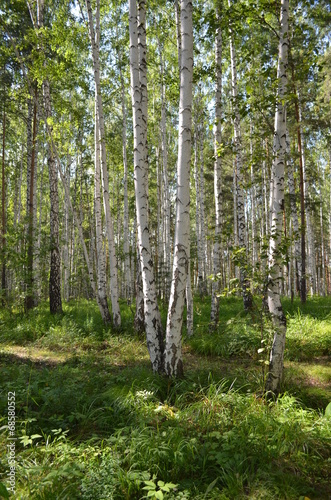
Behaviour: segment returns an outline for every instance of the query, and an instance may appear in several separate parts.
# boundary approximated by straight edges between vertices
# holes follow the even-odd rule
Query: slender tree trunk
[[[2,194],[2,205],[1,228],[2,236],[1,234],[2,258],[1,282],[2,294],[2,303],[5,304],[7,283],[6,282],[6,231],[6,195],[5,172],[5,156],[6,134],[6,111],[4,106],[3,115],[3,123],[2,160],[2,184],[1,188]]]
[[[232,95],[234,115],[234,140],[236,159],[236,171],[237,175],[236,184],[236,198],[238,229],[238,245],[240,249],[244,250],[243,261],[240,266],[240,281],[243,295],[243,299],[245,310],[252,309],[252,296],[249,287],[249,283],[247,278],[246,265],[247,251],[245,243],[246,224],[245,223],[245,204],[244,199],[243,176],[242,146],[240,116],[238,102],[237,75],[236,62],[236,56],[232,29],[230,29],[230,48],[231,64],[232,86]],[[231,0],[229,0],[229,7],[231,4]]]
[[[164,75],[164,66],[162,54],[162,49],[160,46],[160,59],[162,83],[161,94],[161,133],[162,155],[162,164],[163,170],[162,174],[163,182],[163,238],[164,242],[163,261],[163,267],[165,283],[165,299],[168,300],[169,298],[171,282],[171,251],[170,228],[170,198],[168,176],[168,158],[167,145],[166,122],[166,106],[165,85],[163,81]]]
[[[165,371],[168,376],[181,376],[183,372],[183,367],[181,345],[181,333],[186,286],[187,284],[190,252],[189,251],[190,229],[190,172],[191,150],[192,85],[193,69],[193,45],[192,4],[191,0],[181,0],[181,46],[180,85],[179,122],[178,155],[176,216],[174,249],[173,270],[167,322],[165,356]]]
[[[294,68],[292,64],[292,74],[294,89],[296,95],[295,104],[295,111],[297,126],[297,135],[299,158],[300,189],[300,204],[301,226],[301,264],[300,287],[300,294],[301,302],[304,303],[306,302],[306,232],[305,209],[305,200],[304,177],[303,154],[302,150],[301,127],[301,118],[300,114],[298,98],[295,85],[294,78]]]
[[[204,195],[205,194],[204,185],[204,156],[203,152],[204,144],[203,136],[204,132],[203,123],[203,114],[201,115],[200,134],[200,157],[199,180],[200,186],[199,195],[200,217],[200,235],[201,239],[200,243],[201,247],[202,263],[202,274],[201,291],[201,295],[207,295],[206,270],[207,255],[206,248],[205,223]]]
[[[212,286],[211,309],[211,323],[214,327],[217,325],[219,317],[219,301],[220,277],[218,276],[221,270],[221,244],[222,222],[222,168],[221,155],[219,151],[222,141],[222,131],[221,127],[222,111],[222,31],[220,26],[222,13],[221,11],[222,3],[220,0],[216,9],[216,20],[217,24],[215,46],[216,79],[215,112],[214,141],[214,188],[215,210],[215,233],[213,251],[213,277]]]
[[[49,172],[50,194],[51,209],[50,214],[50,229],[51,251],[50,275],[49,282],[50,312],[53,314],[62,313],[61,286],[61,263],[59,243],[59,207],[57,170],[50,141],[49,140],[48,149],[48,155],[47,159]],[[52,115],[51,109],[49,81],[46,78],[43,83],[44,103],[46,120],[50,119]]]
[[[295,271],[296,279],[296,288],[300,295],[300,293],[302,268],[301,263],[300,232],[299,229],[299,223],[297,211],[296,197],[294,180],[293,167],[292,162],[290,158],[290,141],[287,130],[287,147],[288,159],[287,164],[288,184],[290,201],[290,205],[292,224],[292,231],[294,242]]]
[[[49,79],[45,78],[42,85],[43,89],[43,93],[45,116],[47,126],[50,132],[48,141],[47,160],[49,173],[50,193],[50,202],[51,206],[50,213],[50,241],[51,255],[50,270],[49,287],[50,309],[51,314],[62,313],[61,286],[61,260],[59,242],[59,209],[58,186],[58,174],[52,148],[51,137],[52,126],[48,122],[50,123],[52,116]],[[39,36],[39,29],[43,27],[44,23],[44,0],[37,0],[37,25],[32,10],[30,10],[31,18],[35,28],[38,29]],[[40,50],[45,51],[42,38],[40,38],[39,43]]]
[[[319,212],[320,218],[320,223],[321,245],[321,279],[319,280],[320,288],[320,294],[325,297],[325,254],[324,235],[323,212],[323,199],[322,186],[321,177],[323,174],[320,169],[319,174],[319,180],[320,202],[320,208]],[[323,180],[323,186],[324,184],[324,178]]]
[[[68,204],[66,198],[64,198],[64,216],[63,225],[64,223],[63,232],[63,238],[64,242],[63,249],[63,269],[64,267],[63,276],[63,296],[66,303],[69,299],[69,209]],[[70,192],[70,173],[71,157],[72,156],[68,155],[67,160],[67,166],[66,171],[64,176],[64,180],[68,186]]]
[[[119,65],[121,88],[122,114],[123,123],[122,130],[122,147],[123,155],[124,177],[123,181],[124,185],[124,203],[123,226],[123,240],[124,262],[125,295],[126,299],[131,302],[132,296],[130,270],[130,257],[129,234],[129,218],[128,195],[128,172],[127,149],[127,142],[126,138],[127,128],[127,115],[125,93],[124,82],[122,68],[122,63],[120,60]]]
[[[188,277],[186,287],[186,296],[187,316],[186,320],[187,328],[187,336],[190,337],[193,335],[193,300],[191,282],[190,261],[190,256],[189,254],[188,265]]]
[[[254,169],[255,167],[254,163],[253,148],[253,126],[251,121],[250,124],[250,145],[251,167],[250,171],[251,179],[251,205],[252,237],[252,263],[253,273],[255,270],[258,256],[257,247],[257,232],[256,228],[257,224],[257,217],[256,198],[256,194],[255,173]]]
[[[34,215],[35,193],[36,185],[35,187],[36,174],[35,176],[36,158],[37,114],[37,89],[36,87],[33,103],[33,120],[32,143],[32,148],[30,157],[31,163],[29,170],[29,197],[27,201],[28,209],[28,220],[27,243],[28,247],[27,252],[27,294],[25,300],[25,306],[26,310],[30,310],[35,306],[34,289],[34,275],[33,271],[34,265],[34,241],[33,243],[34,235],[34,225],[35,219]]]
[[[92,57],[96,90],[100,137],[101,153],[101,163],[104,207],[106,223],[106,229],[109,249],[110,265],[110,278],[113,324],[115,328],[119,327],[121,323],[121,319],[118,298],[118,287],[117,276],[116,255],[114,237],[113,223],[110,209],[109,190],[109,180],[107,166],[107,162],[104,118],[100,82],[100,70],[99,47],[95,42],[96,38],[94,30],[92,11],[90,0],[86,0],[86,4],[88,15],[88,19],[90,39],[92,50]],[[97,0],[97,17],[99,16],[100,9],[99,0]],[[98,24],[96,29],[99,30]],[[99,40],[99,34],[97,36]]]
[[[270,357],[269,373],[266,384],[266,390],[277,394],[279,392],[283,369],[286,329],[286,320],[280,299],[279,288],[279,281],[281,277],[281,262],[280,249],[283,221],[284,197],[284,179],[286,144],[286,111],[284,102],[287,90],[288,44],[288,30],[289,0],[281,0],[279,52],[277,75],[278,83],[277,103],[275,117],[275,125],[274,146],[271,179],[270,200],[271,222],[271,232],[269,250],[268,306],[271,313],[275,331]]]
[[[140,52],[138,48],[138,29],[136,0],[129,0],[130,61],[133,118],[134,138],[134,176],[139,255],[143,286],[146,336],[153,372],[160,372],[163,368],[162,354],[163,350],[163,337],[160,313],[158,307],[152,256],[149,233],[148,208],[148,172],[147,149],[147,103],[146,66],[145,28],[144,24],[145,14],[145,4],[143,0],[139,4],[139,38]]]
[[[96,230],[96,247],[97,269],[97,291],[101,308],[102,319],[106,324],[111,323],[111,316],[108,308],[107,295],[107,289],[106,268],[105,255],[103,246],[102,229],[102,219],[101,188],[100,183],[101,179],[100,160],[100,146],[99,125],[98,116],[97,95],[95,98],[95,164],[94,187],[95,218]]]

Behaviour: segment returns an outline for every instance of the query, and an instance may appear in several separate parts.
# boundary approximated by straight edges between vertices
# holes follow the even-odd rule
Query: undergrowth
[[[16,391],[16,467],[17,499],[140,499],[144,498],[187,499],[295,499],[304,498],[327,499],[331,493],[328,482],[331,469],[330,446],[330,418],[326,409],[330,396],[330,369],[327,363],[331,326],[331,319],[325,306],[331,302],[327,299],[315,300],[303,308],[287,303],[288,333],[283,395],[271,403],[262,396],[263,378],[260,361],[261,332],[253,321],[242,312],[241,300],[222,298],[220,323],[216,333],[208,331],[209,305],[207,301],[198,301],[195,307],[195,336],[184,344],[186,375],[182,380],[169,380],[151,373],[145,341],[132,332],[132,311],[122,303],[124,324],[118,333],[102,326],[95,303],[83,301],[66,305],[64,316],[50,317],[45,303],[26,317],[14,311],[2,313],[0,327],[1,426],[0,455],[5,458],[8,441],[7,418],[7,392]],[[5,459],[0,464],[1,481],[5,483],[8,465]]]

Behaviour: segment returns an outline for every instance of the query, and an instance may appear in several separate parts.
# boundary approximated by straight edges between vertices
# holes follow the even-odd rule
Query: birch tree
[[[221,155],[219,151],[222,141],[221,118],[222,120],[222,31],[221,27],[222,7],[222,0],[217,2],[216,11],[216,21],[217,25],[215,41],[216,84],[215,95],[215,114],[214,137],[214,189],[215,211],[215,232],[213,250],[213,275],[211,305],[211,315],[210,319],[212,325],[216,325],[219,318],[219,299],[218,295],[220,282],[217,275],[221,272],[221,264],[220,260],[221,254],[222,209],[222,170]]]
[[[277,73],[278,86],[274,130],[273,158],[271,175],[270,196],[271,228],[271,233],[269,247],[269,254],[268,305],[271,314],[275,331],[270,357],[269,371],[265,389],[278,394],[283,371],[283,364],[286,330],[286,320],[280,299],[281,261],[280,249],[283,220],[284,196],[284,179],[286,144],[286,112],[285,103],[287,88],[288,46],[288,32],[289,0],[281,0],[280,27],[279,49]]]
[[[130,61],[131,86],[134,138],[134,178],[138,242],[144,299],[145,326],[147,345],[154,373],[163,370],[163,334],[160,314],[157,301],[156,286],[154,275],[153,259],[151,249],[149,231],[148,208],[148,170],[147,147],[147,94],[146,65],[145,28],[145,1],[139,2],[139,37],[138,33],[138,16],[136,0],[129,0]],[[138,44],[142,46],[139,51]]]
[[[181,0],[180,6],[181,32],[180,88],[179,119],[177,182],[176,215],[172,279],[166,330],[165,365],[165,371],[168,376],[182,376],[183,368],[181,344],[181,332],[189,265],[190,219],[190,178],[191,144],[192,100],[193,52],[192,2],[188,0]]]
[[[118,292],[117,271],[113,224],[110,208],[109,191],[109,179],[107,167],[107,160],[105,134],[105,128],[100,81],[100,68],[99,47],[96,43],[100,36],[100,33],[95,34],[94,27],[92,9],[90,0],[86,0],[86,6],[88,14],[88,21],[90,40],[92,51],[92,56],[97,102],[97,113],[99,124],[100,143],[103,196],[104,207],[110,262],[110,282],[113,323],[114,327],[119,327],[121,323],[121,318],[118,299]],[[96,9],[98,18],[100,14],[100,2],[97,1]],[[96,30],[97,32],[101,29],[97,23]]]
[[[244,261],[240,266],[240,282],[242,290],[244,306],[246,310],[252,308],[252,296],[250,291],[245,268],[246,253],[247,251],[245,241],[246,228],[245,217],[245,206],[243,182],[243,171],[242,148],[241,130],[240,115],[238,101],[237,69],[236,66],[236,56],[233,32],[232,28],[230,26],[230,46],[231,68],[231,76],[232,96],[234,120],[234,142],[236,161],[236,210],[238,238],[238,247],[245,252]],[[229,6],[231,6],[231,0],[229,0]]]
[[[50,271],[49,286],[50,312],[53,314],[58,313],[62,313],[61,284],[61,258],[59,240],[59,207],[58,184],[58,174],[51,143],[49,139],[48,144],[47,159],[49,175],[50,193],[50,201],[51,205],[50,212],[50,244],[51,252]],[[37,0],[37,16],[35,16],[31,6],[28,1],[28,4],[32,23],[39,37],[39,48],[41,52],[45,51],[43,40],[39,35],[40,31],[44,26],[45,3],[44,0]],[[42,85],[45,115],[46,121],[50,130],[52,129],[51,123],[52,117],[52,111],[49,79],[44,77]],[[44,53],[44,68],[46,68],[46,58]]]

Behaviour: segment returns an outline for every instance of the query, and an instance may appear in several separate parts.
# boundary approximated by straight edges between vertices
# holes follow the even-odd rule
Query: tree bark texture
[[[283,311],[279,293],[282,267],[280,250],[283,222],[284,198],[284,184],[286,141],[286,111],[284,102],[287,89],[288,43],[288,32],[289,0],[281,0],[280,28],[279,51],[277,74],[278,84],[277,100],[275,116],[273,161],[272,166],[270,196],[271,230],[269,249],[268,305],[272,318],[275,331],[270,357],[269,371],[266,383],[266,390],[277,394],[279,392],[283,370],[286,328],[286,319]]]
[[[181,332],[189,263],[190,221],[190,178],[191,144],[192,100],[193,52],[192,2],[188,0],[181,0],[181,47],[180,83],[179,124],[178,151],[177,182],[176,216],[172,281],[167,320],[165,356],[165,371],[168,376],[182,376],[183,368],[181,344]]]
[[[210,322],[212,326],[216,326],[219,318],[219,298],[218,296],[220,288],[221,256],[222,211],[222,161],[219,149],[222,143],[222,130],[221,126],[222,112],[222,32],[220,24],[221,20],[221,2],[218,2],[219,6],[216,9],[216,20],[217,24],[215,44],[216,81],[215,104],[214,146],[214,189],[215,211],[215,232],[213,250],[213,273]]]
[[[147,135],[146,131],[147,121],[147,88],[145,70],[146,59],[145,38],[144,34],[145,4],[142,0],[139,4],[139,37],[138,33],[138,16],[136,0],[129,0],[130,59],[131,89],[133,116],[134,140],[134,178],[139,256],[143,286],[144,302],[145,326],[148,350],[154,372],[161,372],[163,368],[163,334],[160,313],[158,308],[153,261],[150,242],[148,212],[148,172],[147,149]]]

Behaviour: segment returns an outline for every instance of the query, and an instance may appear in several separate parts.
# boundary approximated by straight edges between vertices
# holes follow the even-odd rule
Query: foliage
[[[215,334],[208,334],[209,303],[197,300],[194,309],[202,331],[184,344],[187,372],[184,380],[168,380],[150,373],[147,349],[141,340],[130,332],[130,321],[123,331],[115,334],[105,328],[99,320],[97,306],[90,302],[70,303],[62,317],[52,318],[44,304],[27,316],[4,311],[0,314],[2,339],[0,376],[2,380],[1,413],[5,424],[7,391],[15,389],[17,406],[17,486],[20,498],[93,498],[134,499],[149,498],[182,499],[298,498],[302,496],[322,499],[328,497],[329,453],[330,427],[327,406],[331,398],[329,366],[299,362],[299,347],[310,337],[310,359],[321,355],[321,346],[318,340],[325,328],[324,346],[327,347],[329,299],[314,300],[298,311],[298,304],[283,303],[288,312],[290,333],[313,322],[316,328],[306,330],[306,336],[297,335],[295,344],[289,336],[287,359],[297,359],[286,363],[284,389],[288,391],[275,402],[268,402],[260,396],[263,383],[257,350],[260,344],[260,333],[249,318],[246,326],[240,298],[222,298],[224,318]],[[19,327],[24,334],[14,343],[9,342],[9,331]],[[7,429],[1,428],[0,450],[5,455]],[[130,309],[123,304],[124,318]],[[210,339],[208,351],[203,340]],[[219,348],[229,342],[230,347]]]

